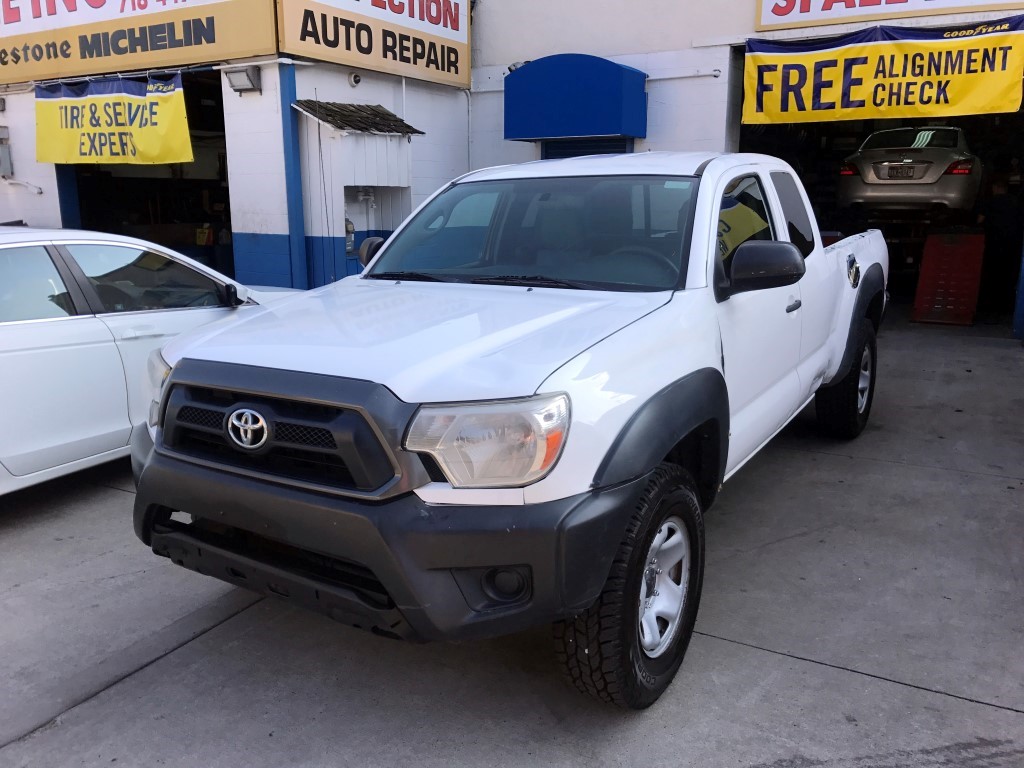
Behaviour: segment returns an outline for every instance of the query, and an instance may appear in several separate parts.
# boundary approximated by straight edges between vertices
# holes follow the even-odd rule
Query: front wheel
[[[818,425],[825,434],[842,439],[855,439],[865,428],[870,414],[875,386],[877,363],[877,354],[875,330],[870,320],[863,318],[857,329],[854,363],[847,375],[837,383],[818,391],[815,397],[815,408]]]
[[[704,529],[701,506],[691,476],[677,465],[663,464],[656,469],[635,508],[603,591],[593,606],[570,621],[556,623],[554,630],[557,655],[568,678],[578,689],[598,699],[629,709],[643,709],[654,703],[671,683],[682,661],[692,635],[700,599],[704,568]]]

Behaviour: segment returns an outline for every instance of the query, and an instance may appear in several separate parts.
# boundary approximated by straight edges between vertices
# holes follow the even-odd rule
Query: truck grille
[[[329,490],[371,492],[387,484],[396,474],[388,453],[360,411],[340,405],[328,405],[187,385],[175,385],[170,393],[164,423],[164,445],[176,453],[220,466],[256,473],[269,479],[321,487]],[[252,449],[241,443],[241,431],[230,424],[232,414],[251,411],[250,420],[261,419],[250,434]]]
[[[223,412],[208,409],[186,406],[181,408],[178,414],[178,423],[214,429],[220,429],[223,425],[225,415]]]

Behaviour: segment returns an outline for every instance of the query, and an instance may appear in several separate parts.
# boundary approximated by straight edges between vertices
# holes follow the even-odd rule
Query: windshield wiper
[[[426,273],[406,271],[384,271],[386,272],[371,273],[364,276],[367,279],[373,279],[403,281],[450,282],[449,279],[432,274]]]
[[[477,284],[510,285],[560,288],[581,289],[588,286],[584,283],[570,281],[538,275],[505,275],[501,276],[490,276],[474,278],[470,282]]]

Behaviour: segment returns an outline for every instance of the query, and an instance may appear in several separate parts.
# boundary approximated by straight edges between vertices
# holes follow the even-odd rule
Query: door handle
[[[802,301],[799,299],[795,299],[786,309],[786,313],[792,313],[798,310],[802,307]]]

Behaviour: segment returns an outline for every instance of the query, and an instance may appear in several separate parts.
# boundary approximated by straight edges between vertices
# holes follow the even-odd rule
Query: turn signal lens
[[[154,428],[158,425],[159,419],[160,402],[166,382],[171,371],[171,367],[167,363],[159,350],[153,350],[147,362],[147,373],[151,399],[148,421],[149,427]]]
[[[431,454],[454,487],[468,488],[521,487],[537,481],[547,475],[557,462],[563,449],[569,425],[569,397],[563,393],[518,400],[447,406],[424,406],[417,412],[405,441],[406,450]]]
[[[972,173],[974,164],[973,160],[963,160],[952,163],[946,171],[944,175],[968,175]]]

